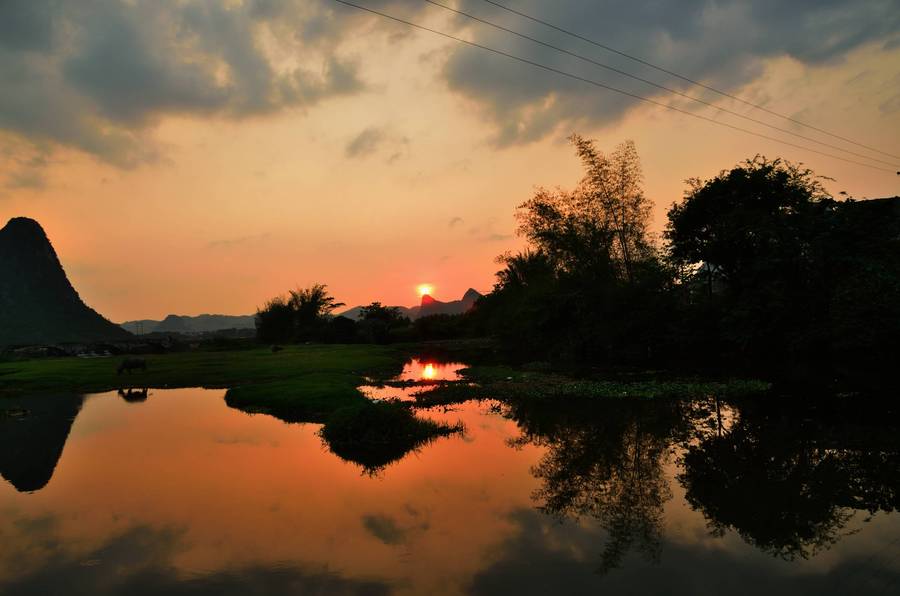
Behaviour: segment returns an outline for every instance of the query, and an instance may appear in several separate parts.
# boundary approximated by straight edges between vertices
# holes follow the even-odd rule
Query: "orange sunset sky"
[[[202,313],[250,314],[268,298],[295,286],[321,282],[349,306],[372,301],[408,305],[418,301],[417,285],[430,282],[438,299],[457,299],[469,287],[490,290],[498,254],[523,245],[515,235],[514,209],[538,186],[574,186],[581,168],[565,138],[574,131],[596,139],[604,151],[633,138],[643,161],[646,194],[655,202],[654,232],[663,230],[666,207],[681,197],[686,177],[708,177],[756,153],[798,161],[835,180],[827,188],[859,198],[900,194],[899,160],[843,143],[844,147],[888,161],[879,171],[753,137],[520,64],[327,0],[132,2],[102,1],[81,3],[9,2],[2,7],[0,45],[0,219],[28,215],[43,224],[76,288],[87,303],[113,321]],[[506,3],[786,114],[900,156],[900,11],[894,1],[755,2],[689,2],[650,13],[628,2],[524,1]],[[724,121],[784,137],[541,48],[423,2],[382,0],[364,5]],[[474,0],[448,4],[688,92],[685,84]],[[723,99],[720,105],[796,130],[795,126]]]

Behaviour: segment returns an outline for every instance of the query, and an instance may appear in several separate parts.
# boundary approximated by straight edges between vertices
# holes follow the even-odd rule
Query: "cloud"
[[[265,242],[269,239],[270,235],[269,233],[264,233],[262,234],[250,235],[227,239],[214,240],[208,243],[206,247],[213,249],[228,249],[242,246],[253,245],[258,245]]]
[[[810,66],[841,59],[847,52],[868,43],[888,43],[900,30],[900,14],[894,0],[868,0],[863,7],[855,0],[801,0],[797,2],[724,0],[713,3],[701,0],[672,3],[651,3],[617,0],[600,3],[589,0],[565,0],[549,3],[538,0],[523,0],[515,4],[516,9],[719,88],[734,92],[760,75],[765,59],[788,56]],[[615,124],[639,101],[476,49],[460,47],[453,51],[443,69],[449,88],[475,102],[493,128],[493,142],[500,146],[537,141],[561,127],[567,130],[585,125]],[[473,41],[647,96],[660,96],[659,90],[585,64],[551,50],[485,26],[456,21],[470,30]],[[685,89],[684,82],[626,60],[480,2],[464,1],[465,10],[522,32],[673,87]]]
[[[97,0],[89,3],[74,3],[57,0],[8,0],[0,4],[0,124],[1,130],[25,143],[44,143],[74,148],[124,168],[160,158],[149,133],[162,117],[174,114],[198,117],[223,117],[235,119],[312,106],[329,98],[355,93],[363,89],[356,62],[341,57],[334,41],[325,34],[335,24],[321,3],[280,0],[250,0],[240,3],[209,0],[182,2]]]
[[[410,140],[406,137],[390,133],[387,127],[369,127],[358,134],[345,146],[345,155],[349,158],[364,158],[374,154],[384,147],[389,147],[391,151],[385,162],[391,165],[409,153]]]
[[[499,242],[508,240],[514,237],[512,234],[497,233],[494,228],[497,222],[497,218],[489,218],[485,223],[468,228],[468,234],[475,240],[481,242]]]
[[[383,129],[371,127],[364,130],[351,140],[346,147],[345,152],[346,156],[350,158],[359,158],[367,156],[375,152],[379,146],[385,139],[385,133]]]
[[[358,53],[360,32],[400,43],[412,38],[413,29],[325,0],[194,0],[190,2],[151,0],[68,2],[61,0],[3,0],[0,11],[0,134],[24,146],[70,147],[123,169],[165,158],[152,136],[155,126],[167,116],[238,119],[306,109],[336,97],[355,94],[366,88],[361,74],[366,62],[349,58],[351,49]],[[520,0],[515,8],[732,92],[755,80],[767,59],[788,56],[810,66],[835,61],[864,44],[877,44],[886,51],[900,41],[900,12],[890,0],[800,0],[793,1],[689,0],[675,3],[577,0]],[[537,141],[559,130],[615,123],[637,104],[634,100],[474,49],[433,38],[446,46],[440,75],[450,90],[472,102],[486,120],[493,141],[498,147]],[[437,27],[536,61],[658,98],[658,92],[510,35],[450,14],[417,0],[371,0],[366,6]],[[479,1],[463,0],[458,4],[469,12],[682,89],[684,84]],[[347,145],[348,156],[363,157],[380,145],[377,129]],[[391,163],[405,153],[394,149],[386,158]],[[882,109],[895,110],[891,101]]]
[[[463,223],[464,221],[462,217],[457,216],[452,218],[451,218],[448,224],[448,227],[453,228],[458,225]]]
[[[50,163],[47,151],[38,150],[32,151],[29,157],[24,157],[14,144],[8,144],[0,148],[0,170],[6,174],[2,179],[2,187],[10,190],[23,189],[43,189],[46,185],[45,171]]]

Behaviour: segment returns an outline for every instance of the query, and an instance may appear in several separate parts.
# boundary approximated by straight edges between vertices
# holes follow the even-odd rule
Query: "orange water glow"
[[[437,374],[434,365],[430,363],[427,363],[421,373],[422,378],[426,380],[433,380]]]

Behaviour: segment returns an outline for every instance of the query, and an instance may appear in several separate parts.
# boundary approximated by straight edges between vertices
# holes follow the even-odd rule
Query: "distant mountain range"
[[[230,315],[204,314],[196,316],[183,316],[171,314],[160,321],[150,319],[127,321],[120,324],[123,329],[136,334],[161,333],[195,334],[210,333],[233,329],[255,329],[254,315]],[[423,296],[421,304],[413,307],[397,307],[403,315],[413,320],[420,317],[438,314],[459,314],[468,311],[481,296],[475,289],[469,289],[460,300],[441,302],[428,295]],[[357,306],[339,314],[357,321],[360,316],[363,306]]]
[[[135,334],[160,333],[168,333],[191,334],[209,333],[233,329],[255,329],[254,315],[234,315],[204,314],[196,316],[183,316],[171,314],[160,321],[148,319],[143,320],[127,321],[120,324],[122,328]]]
[[[439,314],[461,314],[468,311],[482,295],[471,287],[465,293],[461,299],[448,302],[439,301],[427,294],[423,296],[420,305],[411,307],[396,306],[402,314],[412,320],[423,317]],[[357,306],[338,314],[353,320],[358,320],[362,313],[363,306]]]
[[[84,303],[69,281],[55,251],[41,226],[34,220],[20,217],[11,219],[0,231],[0,346],[91,342],[128,340],[132,335],[103,317]]]

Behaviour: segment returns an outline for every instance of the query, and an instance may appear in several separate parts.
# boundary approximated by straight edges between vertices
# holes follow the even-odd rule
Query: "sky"
[[[725,114],[419,0],[353,0],[356,4],[676,107],[676,112],[328,0],[0,0],[0,225],[14,215],[31,217],[43,224],[73,284],[87,303],[113,321],[206,313],[246,314],[287,289],[322,282],[348,306],[362,303],[415,304],[417,285],[430,282],[438,299],[458,299],[468,287],[490,291],[499,254],[524,246],[515,233],[515,208],[541,186],[571,188],[580,180],[580,165],[566,139],[573,131],[595,140],[602,151],[632,138],[642,158],[645,193],[654,203],[652,230],[661,233],[667,208],[682,197],[688,177],[708,178],[756,154],[799,162],[832,179],[827,189],[862,199],[900,194],[900,159],[852,145],[720,96],[504,10],[484,0],[435,1],[775,126],[859,153],[858,157]],[[767,108],[890,154],[900,155],[900,3],[896,0],[686,0],[675,2],[628,0],[497,0],[515,9]],[[684,111],[805,146],[798,148],[697,119]],[[884,168],[879,170],[817,154],[811,148]]]

